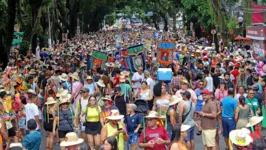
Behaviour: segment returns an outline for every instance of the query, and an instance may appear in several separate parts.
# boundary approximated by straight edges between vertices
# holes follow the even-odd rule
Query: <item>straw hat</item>
[[[222,75],[217,78],[221,79],[224,79],[224,74],[222,74]]]
[[[184,79],[180,81],[182,82],[180,83],[189,84],[189,82],[185,79]]]
[[[107,95],[101,99],[104,101],[105,100],[112,101],[111,96],[109,95]]]
[[[90,76],[88,76],[87,75],[86,80],[92,80],[94,79]]]
[[[257,116],[253,116],[249,119],[249,122],[246,126],[246,127],[250,127],[255,125],[259,123],[263,120],[263,116],[259,117]]]
[[[68,79],[68,75],[64,73],[60,76],[59,75],[59,79],[62,81],[67,81]]]
[[[120,68],[121,66],[121,64],[116,63],[112,66],[115,68]]]
[[[119,78],[120,83],[121,82],[125,82],[126,81],[125,76],[122,76],[122,74]]]
[[[88,66],[84,63],[83,62],[80,66],[80,68]]]
[[[46,105],[53,104],[57,103],[54,99],[53,97],[48,97],[47,100],[46,104],[45,102]]]
[[[34,70],[36,69],[31,69],[29,73],[27,74],[32,75],[34,75],[38,73]]]
[[[191,126],[190,125],[186,125],[182,124],[181,127],[181,132],[187,131],[187,130],[191,128]]]
[[[150,111],[148,115],[144,117],[147,118],[159,118],[158,113],[155,111]]]
[[[99,79],[98,82],[95,82],[101,87],[106,87],[102,79]]]
[[[29,89],[27,92],[27,93],[35,95],[37,95],[33,89]]]
[[[77,134],[74,132],[69,132],[71,133],[67,133],[65,137],[65,140],[60,143],[61,148],[62,147],[66,147],[71,146],[78,145],[84,142],[85,141],[81,138],[78,138]]]
[[[69,103],[71,101],[69,100],[71,96],[70,94],[66,94],[68,95],[64,95],[60,96],[60,100],[59,98],[60,104],[66,103]]]
[[[60,96],[68,94],[68,90],[61,89],[57,91],[56,97],[60,97]]]
[[[11,143],[9,147],[9,148],[13,148],[18,147],[23,148],[22,144],[20,143]]]
[[[229,137],[233,144],[240,146],[246,146],[250,144],[252,141],[253,143],[253,140],[247,131],[247,129],[243,128],[245,129],[240,129],[231,131],[229,135]]]
[[[80,78],[77,72],[74,73],[70,75],[69,76],[77,80],[80,80]]]
[[[120,120],[125,117],[123,116],[125,115],[120,115],[118,110],[116,109],[112,110],[111,111],[111,115],[107,117],[106,118],[110,120]]]
[[[130,74],[130,72],[129,71],[125,71],[125,70],[120,73],[120,74],[124,76],[129,76]]]
[[[174,95],[170,98],[170,101],[169,106],[175,105],[176,104],[182,100],[183,99],[178,97]]]

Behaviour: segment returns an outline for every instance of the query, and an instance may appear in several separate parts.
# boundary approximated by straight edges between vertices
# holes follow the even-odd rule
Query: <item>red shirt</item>
[[[234,81],[233,81],[235,85],[237,81],[237,78],[240,73],[239,71],[235,69],[236,70],[231,71],[231,73],[234,77]]]
[[[115,88],[119,83],[120,74],[118,74],[114,77],[113,82]]]
[[[165,128],[161,126],[159,126],[155,129],[152,129],[148,127],[146,129],[146,143],[147,143],[152,140],[159,138],[163,139],[164,140],[170,140],[170,139],[167,132]],[[163,144],[157,144],[156,141],[153,148],[148,147],[150,148],[145,148],[145,150],[166,150],[166,146]],[[144,143],[143,130],[139,138],[139,143]]]

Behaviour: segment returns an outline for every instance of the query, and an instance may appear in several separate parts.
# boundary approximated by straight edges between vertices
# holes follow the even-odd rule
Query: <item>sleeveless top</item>
[[[213,78],[209,76],[204,79],[207,81],[206,89],[210,91],[211,92],[213,92],[214,91]]]
[[[186,109],[184,113],[183,112],[183,117],[187,114],[188,114],[185,119],[183,123],[183,124],[188,125],[192,126],[191,127],[195,126],[195,122],[193,118],[194,117],[195,107],[194,103],[190,101],[184,101],[184,102]]]
[[[175,111],[173,106],[169,106],[169,107],[167,111],[166,117],[167,123],[167,131],[170,132],[171,131],[172,133],[173,127],[170,120],[170,116],[169,113],[168,115],[169,111],[173,109],[175,113],[175,120],[177,124],[178,120],[178,117],[176,113],[176,109]]]
[[[59,116],[59,125],[58,130],[61,131],[73,131],[74,126],[73,124],[72,111],[70,109],[66,110],[62,110],[60,109],[58,113],[60,114],[58,114]]]
[[[119,134],[119,135],[115,137],[117,141],[118,145],[118,149],[120,150],[123,150],[124,148],[124,138],[122,133]],[[113,135],[117,130],[117,128],[113,128],[110,123],[110,122],[106,124],[107,128],[107,137],[109,137]],[[118,122],[119,129],[120,128],[124,127],[123,126],[121,122]]]
[[[157,105],[156,111],[158,112],[159,117],[165,118],[166,117],[166,113],[170,102],[168,101],[170,100],[166,100],[160,99],[156,101],[156,105]]]
[[[144,100],[148,98],[149,96],[149,91],[145,93],[140,93],[140,95],[139,99],[143,99]]]

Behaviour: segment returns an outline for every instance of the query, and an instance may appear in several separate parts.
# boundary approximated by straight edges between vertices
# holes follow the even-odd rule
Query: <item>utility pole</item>
[[[52,48],[51,39],[51,29],[50,16],[49,5],[48,8],[48,26],[49,24],[48,31],[48,44],[49,48]]]

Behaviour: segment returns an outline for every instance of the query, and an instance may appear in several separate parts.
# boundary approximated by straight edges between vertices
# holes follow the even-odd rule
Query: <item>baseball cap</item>
[[[208,90],[204,90],[200,92],[202,93],[200,94],[204,94],[211,95],[210,91]]]
[[[115,92],[121,91],[121,87],[116,87],[115,90]]]

